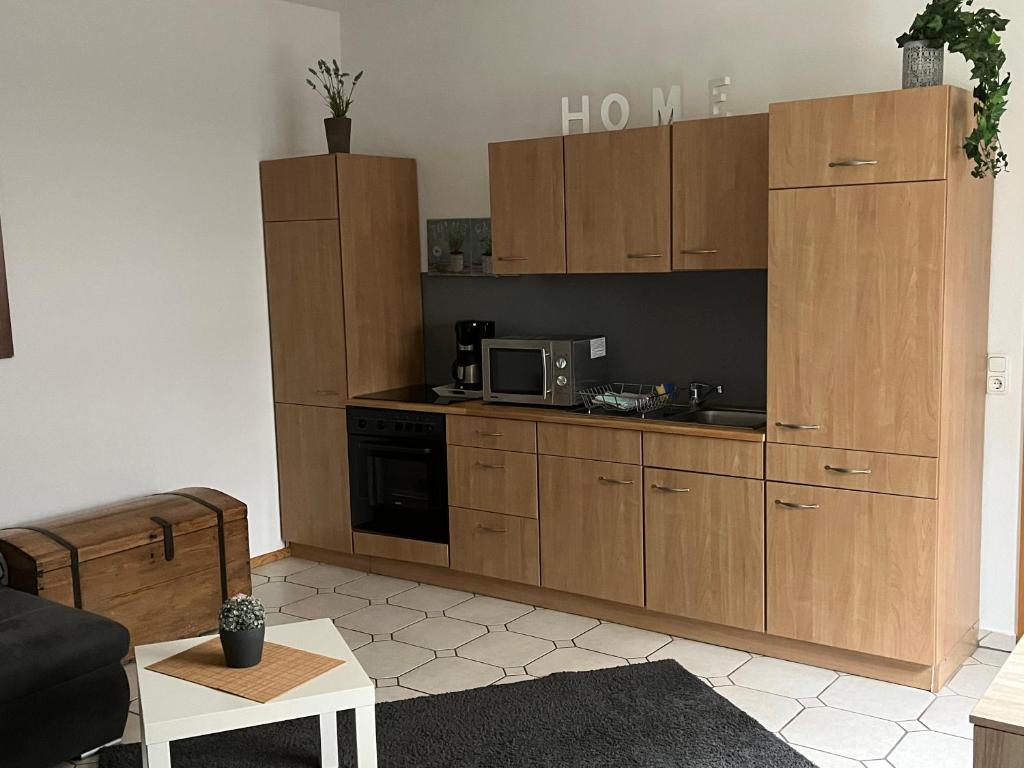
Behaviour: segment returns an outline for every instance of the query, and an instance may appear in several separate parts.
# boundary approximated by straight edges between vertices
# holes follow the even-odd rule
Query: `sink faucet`
[[[689,407],[692,409],[699,409],[707,399],[713,394],[720,394],[724,391],[721,385],[714,385],[698,381],[689,383]]]

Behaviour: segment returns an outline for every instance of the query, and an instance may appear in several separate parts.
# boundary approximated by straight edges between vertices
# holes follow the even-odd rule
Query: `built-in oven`
[[[347,414],[351,512],[353,530],[440,543],[449,543],[446,444],[444,414],[358,407],[348,407]]]
[[[606,341],[604,336],[564,336],[540,338],[530,337],[483,339],[482,345],[484,370],[483,379],[484,399],[488,401],[559,406],[571,406],[580,402],[579,390],[606,383]]]

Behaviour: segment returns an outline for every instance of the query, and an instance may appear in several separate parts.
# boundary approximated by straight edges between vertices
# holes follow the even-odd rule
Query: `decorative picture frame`
[[[427,219],[428,260],[428,274],[440,274],[470,276],[493,274],[491,252],[491,231],[489,218],[459,218],[455,219]]]
[[[13,341],[5,265],[2,232],[0,227],[0,359],[13,357],[14,353]]]

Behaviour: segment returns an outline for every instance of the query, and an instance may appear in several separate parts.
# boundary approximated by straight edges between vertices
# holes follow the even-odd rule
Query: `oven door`
[[[484,340],[483,352],[484,360],[484,399],[490,401],[531,404],[553,404],[553,396],[551,384],[552,374],[551,368],[552,356],[549,342],[502,339]]]

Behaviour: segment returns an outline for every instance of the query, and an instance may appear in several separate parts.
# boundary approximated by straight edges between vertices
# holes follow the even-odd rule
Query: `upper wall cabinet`
[[[566,273],[563,144],[562,136],[489,144],[489,157],[493,269],[496,274],[545,274]]]
[[[264,222],[321,219],[338,219],[337,175],[336,164],[333,155],[319,155],[262,162],[260,168]]]
[[[672,125],[673,171],[673,245],[672,268],[678,270],[723,269],[764,269],[767,265],[768,213],[768,114],[757,114],[686,121]]]
[[[564,140],[565,158],[567,260],[569,273],[664,272],[670,270],[671,147],[670,128],[666,126],[566,136]]]
[[[947,86],[932,87],[774,104],[770,105],[770,185],[772,189],[945,179],[948,153],[947,136],[950,90]]]

